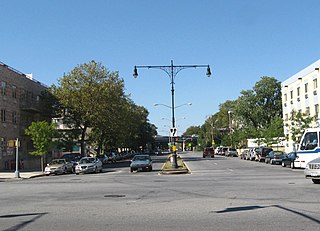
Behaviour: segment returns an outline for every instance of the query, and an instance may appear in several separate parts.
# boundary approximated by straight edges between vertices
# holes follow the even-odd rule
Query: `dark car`
[[[205,147],[203,150],[203,158],[208,157],[208,156],[212,158],[214,157],[214,148],[210,147]]]
[[[289,167],[293,169],[295,168],[294,164],[294,160],[295,160],[297,156],[296,152],[290,152],[289,154],[285,156],[282,160],[282,167],[284,167],[291,166]]]
[[[285,153],[281,151],[271,151],[265,158],[265,163],[276,164],[280,164],[282,163],[282,159],[285,157]]]
[[[256,154],[255,159],[255,160],[260,162],[264,162],[267,155],[272,151],[273,151],[273,149],[268,147],[263,147],[259,148]]]

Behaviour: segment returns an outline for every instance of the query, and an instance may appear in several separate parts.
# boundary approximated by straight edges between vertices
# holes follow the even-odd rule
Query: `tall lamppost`
[[[234,112],[230,110],[228,111],[229,125],[229,133],[231,140],[231,146],[233,146],[233,139],[232,134],[233,136],[232,131],[233,133],[232,126],[232,121],[231,114]]]
[[[172,129],[175,129],[175,111],[174,92],[174,81],[176,76],[180,71],[184,69],[190,68],[207,67],[207,72],[206,74],[209,78],[211,75],[210,65],[175,65],[173,64],[173,60],[171,60],[171,65],[165,66],[134,66],[134,71],[133,75],[136,79],[138,75],[137,69],[139,68],[143,68],[152,69],[150,68],[160,69],[164,71],[169,76],[171,83],[171,107],[170,107],[172,111]],[[178,168],[176,152],[174,150],[172,153],[172,167],[174,168]],[[174,141],[172,145],[175,145]]]

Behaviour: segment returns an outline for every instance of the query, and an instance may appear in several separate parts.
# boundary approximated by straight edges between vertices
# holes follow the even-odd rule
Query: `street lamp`
[[[231,146],[233,146],[233,142],[232,131],[232,125],[231,114],[234,112],[230,110],[228,112],[229,126],[229,134],[231,138]]]
[[[158,105],[163,106],[170,108],[171,110],[172,108],[172,107],[165,104],[157,103],[155,103],[154,106],[160,106]],[[175,106],[174,109],[187,105],[191,106],[193,104],[191,103],[185,103],[178,106]]]
[[[171,107],[167,106],[172,109],[172,127],[174,130],[175,126],[175,107],[176,109],[174,102],[174,81],[176,76],[180,71],[184,69],[190,68],[207,67],[207,72],[206,74],[209,78],[211,75],[210,65],[173,65],[173,60],[171,60],[171,65],[167,66],[134,66],[134,70],[133,74],[134,78],[137,78],[138,74],[137,68],[146,68],[151,69],[151,68],[164,70],[163,71],[169,76],[171,83],[171,96],[172,94],[171,101],[172,105]],[[174,168],[178,168],[176,152],[174,151],[173,150],[172,157],[172,165]]]

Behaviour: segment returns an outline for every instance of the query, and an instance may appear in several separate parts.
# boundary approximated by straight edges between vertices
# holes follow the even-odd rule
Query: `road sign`
[[[177,128],[170,128],[170,135],[171,137],[175,137],[178,136],[177,132]]]
[[[10,147],[16,147],[15,144],[16,144],[16,140],[10,140],[7,142],[7,146]]]

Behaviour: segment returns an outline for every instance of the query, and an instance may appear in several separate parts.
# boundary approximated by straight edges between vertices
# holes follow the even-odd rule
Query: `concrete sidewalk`
[[[15,178],[15,173],[14,171],[12,172],[0,172],[0,180],[3,179],[26,179],[38,177],[45,176],[45,174],[43,172],[39,171],[23,171],[19,172],[20,178]]]

